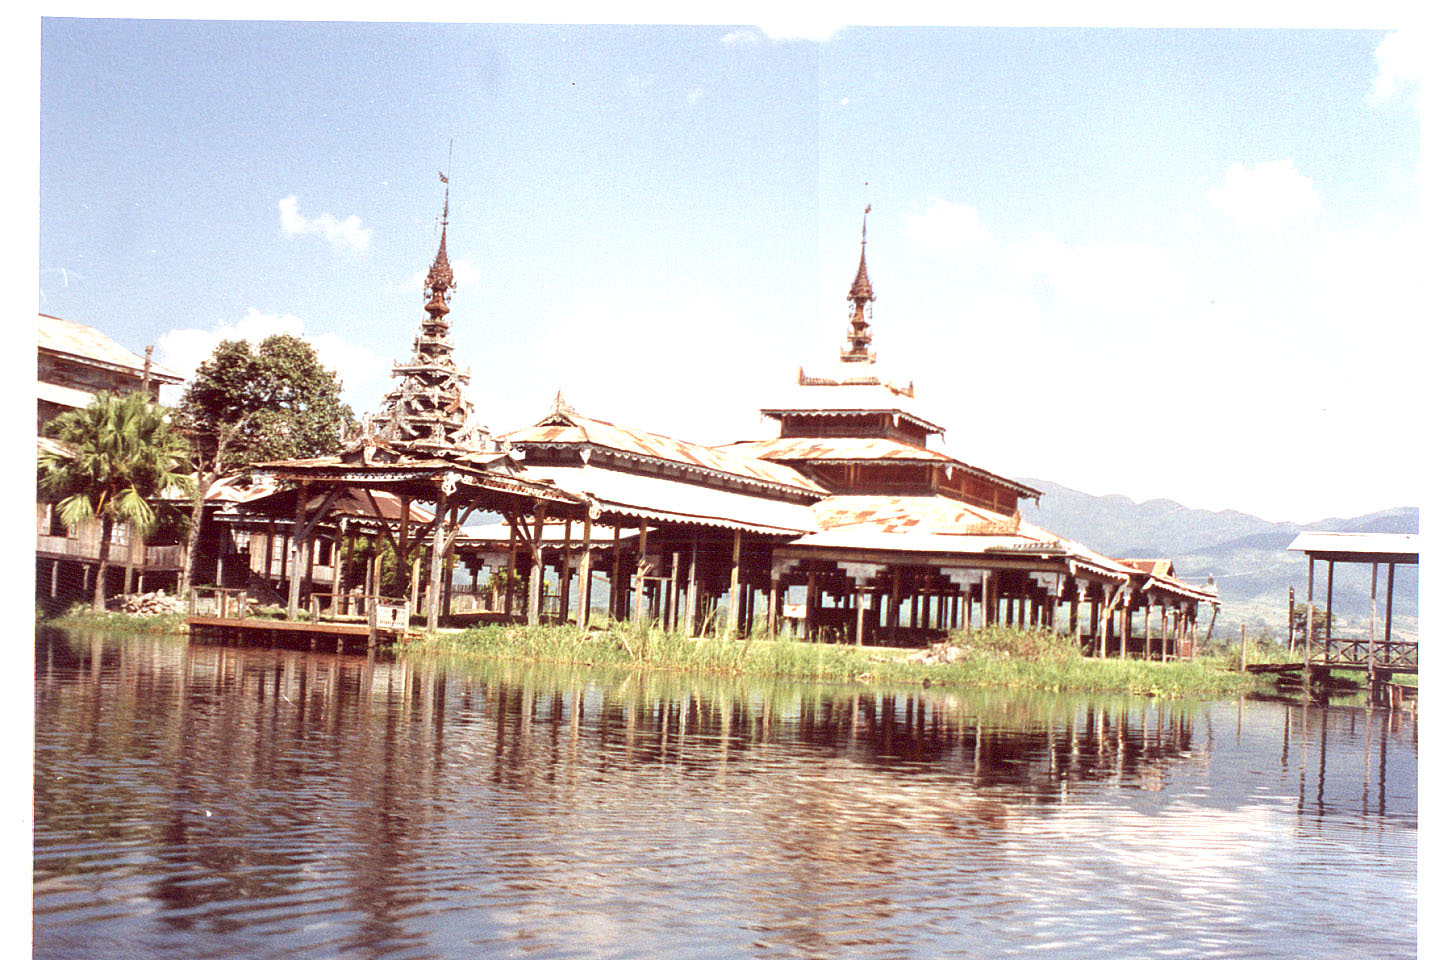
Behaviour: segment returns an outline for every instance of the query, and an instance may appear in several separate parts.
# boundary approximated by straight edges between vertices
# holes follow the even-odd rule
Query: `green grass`
[[[404,645],[405,652],[601,667],[640,668],[680,672],[815,681],[1026,688],[1053,691],[1133,694],[1166,697],[1224,697],[1269,687],[1263,679],[1238,673],[1217,657],[1179,663],[1084,659],[1068,638],[1044,632],[997,628],[952,635],[962,654],[956,662],[926,664],[910,659],[915,650],[806,643],[791,641],[695,639],[627,624],[612,624],[608,629],[583,631],[573,626],[488,626],[430,636]]]
[[[44,625],[72,629],[97,629],[119,633],[162,634],[184,634],[188,632],[186,614],[163,614],[151,616],[142,616],[116,612],[95,612],[83,603],[76,603],[55,617],[41,621]]]

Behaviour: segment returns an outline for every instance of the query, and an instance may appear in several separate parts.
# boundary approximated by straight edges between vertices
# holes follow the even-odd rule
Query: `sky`
[[[1429,452],[1426,276],[1435,262],[1422,212],[1421,38],[1405,30],[830,27],[824,24],[644,26],[45,19],[40,26],[38,311],[95,326],[125,346],[188,374],[221,339],[299,333],[338,371],[356,413],[377,410],[393,363],[410,355],[449,174],[448,251],[459,282],[450,306],[457,362],[472,371],[471,399],[492,431],[512,430],[539,420],[558,391],[584,415],[710,444],[775,434],[758,410],[808,368],[839,358],[866,205],[874,348],[887,375],[915,385],[917,405],[946,429],[942,448],[962,461],[1008,476],[1302,523],[1418,503]]]

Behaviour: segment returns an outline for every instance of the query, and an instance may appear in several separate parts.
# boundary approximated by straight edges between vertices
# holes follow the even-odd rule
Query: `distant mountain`
[[[1284,636],[1288,588],[1295,587],[1298,602],[1304,601],[1308,569],[1305,556],[1286,549],[1298,533],[1308,530],[1395,533],[1418,533],[1420,512],[1415,507],[1399,507],[1351,518],[1331,518],[1309,524],[1276,523],[1236,511],[1194,510],[1170,500],[1158,499],[1138,503],[1122,495],[1094,496],[1045,480],[1023,479],[1044,494],[1039,504],[1025,500],[1020,509],[1025,520],[1113,557],[1157,557],[1173,559],[1180,577],[1200,584],[1213,575],[1224,606],[1215,628],[1221,636],[1237,632],[1241,623]],[[1338,565],[1335,570],[1334,605],[1338,624],[1352,628],[1369,614],[1370,569],[1359,565]],[[1394,606],[1397,633],[1413,635],[1418,605],[1417,567],[1396,567]],[[1316,564],[1316,603],[1324,604],[1325,565]],[[1381,567],[1377,589],[1378,603],[1383,612],[1386,571]]]

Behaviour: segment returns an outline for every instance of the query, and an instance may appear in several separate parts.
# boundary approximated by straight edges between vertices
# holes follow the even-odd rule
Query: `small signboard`
[[[397,604],[376,603],[375,608],[375,624],[377,628],[388,629],[406,629],[409,625],[409,603]]]
[[[806,619],[806,607],[804,603],[785,603],[783,606],[783,616],[788,619]]]

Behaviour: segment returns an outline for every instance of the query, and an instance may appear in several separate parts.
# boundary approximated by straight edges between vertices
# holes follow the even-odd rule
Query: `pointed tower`
[[[862,220],[862,240],[859,266],[847,298],[851,304],[850,329],[847,335],[847,348],[840,354],[843,363],[873,363],[875,358],[870,349],[871,336],[869,330],[869,304],[876,299],[867,273],[865,255],[868,217],[871,207],[867,203]]]
[[[393,367],[392,375],[399,383],[385,396],[380,414],[375,419],[376,437],[400,453],[431,456],[449,451],[468,452],[487,448],[490,433],[473,420],[473,407],[464,394],[470,379],[469,371],[460,372],[454,364],[448,317],[450,296],[455,284],[446,249],[448,225],[448,178],[441,174],[446,190],[439,248],[427,276],[425,290],[427,301],[419,335],[414,340],[412,358]]]

